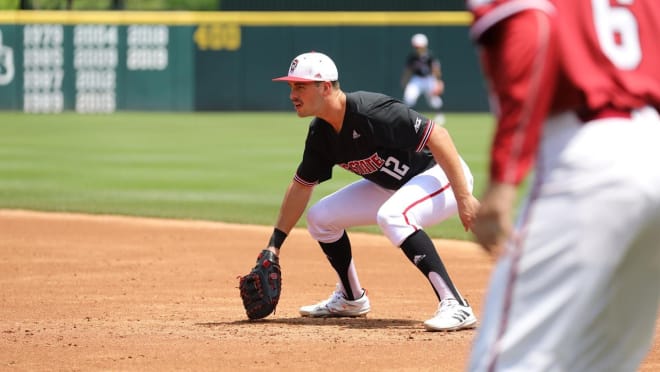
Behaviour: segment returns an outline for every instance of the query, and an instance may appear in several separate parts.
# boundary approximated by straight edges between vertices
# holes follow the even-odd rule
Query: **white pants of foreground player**
[[[493,272],[480,327],[471,355],[469,371],[599,371],[635,371],[649,350],[654,333],[660,293],[660,123],[654,110],[637,113],[634,120],[609,118],[583,124],[572,114],[562,114],[551,119],[544,133],[536,178],[507,254],[499,260]]]
[[[424,77],[413,75],[407,84],[404,90],[404,103],[410,107],[412,107],[416,104],[419,97],[420,97],[423,93],[430,107],[435,110],[439,110],[443,104],[441,97],[433,93],[436,88],[437,80],[434,76],[428,76]]]
[[[437,165],[414,177],[398,190],[388,190],[364,179],[359,180],[323,198],[309,209],[307,216],[308,228],[312,237],[321,242],[333,242],[341,238],[345,228],[378,224],[394,246],[398,246],[410,235],[419,229],[436,224],[451,217],[457,213],[456,200],[447,178],[441,167]],[[463,170],[471,191],[473,186],[473,177],[467,165],[463,162]]]

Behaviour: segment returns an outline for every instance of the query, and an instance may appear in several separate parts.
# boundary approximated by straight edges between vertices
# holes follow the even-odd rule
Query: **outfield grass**
[[[291,112],[247,113],[121,113],[109,115],[82,115],[71,113],[55,115],[34,115],[19,113],[0,112],[0,208],[18,208],[23,209],[209,220],[270,225],[274,223],[283,194],[300,160],[309,118],[301,119]],[[475,176],[477,195],[482,190],[486,176],[487,149],[492,129],[492,119],[487,114],[447,114],[447,126],[465,159],[471,167]],[[339,168],[335,168],[333,179],[318,186],[313,196],[315,200],[358,178]],[[455,218],[428,230],[433,237],[468,239]],[[376,232],[377,228],[359,228],[360,231]],[[303,217],[298,226],[305,226]]]

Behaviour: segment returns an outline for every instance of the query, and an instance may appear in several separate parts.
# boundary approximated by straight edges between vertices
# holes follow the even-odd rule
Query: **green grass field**
[[[33,115],[11,112],[0,112],[0,208],[130,215],[219,221],[270,225],[274,223],[283,194],[300,160],[309,118],[300,119],[292,112],[242,113],[120,113],[109,115],[81,115],[73,113],[54,115]],[[492,118],[486,114],[449,114],[446,124],[463,156],[473,170],[476,184],[475,194],[479,195],[486,179],[487,155],[492,128]],[[333,179],[318,186],[313,197],[314,201],[356,179],[355,175],[336,167]],[[469,239],[469,235],[463,232],[458,219],[453,219],[427,230],[433,237]],[[377,232],[376,227],[355,229],[360,231]],[[298,226],[305,226],[303,217]]]

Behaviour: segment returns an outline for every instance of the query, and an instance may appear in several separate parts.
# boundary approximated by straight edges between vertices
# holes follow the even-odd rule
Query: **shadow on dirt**
[[[306,326],[327,326],[342,327],[354,329],[418,329],[421,325],[421,321],[417,320],[403,319],[377,319],[364,317],[352,318],[320,318],[295,317],[291,318],[268,318],[257,320],[246,320],[248,319],[226,322],[195,323],[196,326],[212,328],[230,325],[273,324],[280,324]]]

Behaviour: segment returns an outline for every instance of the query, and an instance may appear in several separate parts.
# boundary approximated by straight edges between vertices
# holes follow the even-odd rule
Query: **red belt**
[[[594,120],[610,118],[622,118],[629,119],[633,116],[631,110],[627,109],[622,109],[607,107],[599,110],[586,112],[582,113],[578,113],[579,118],[584,122],[589,122]]]

